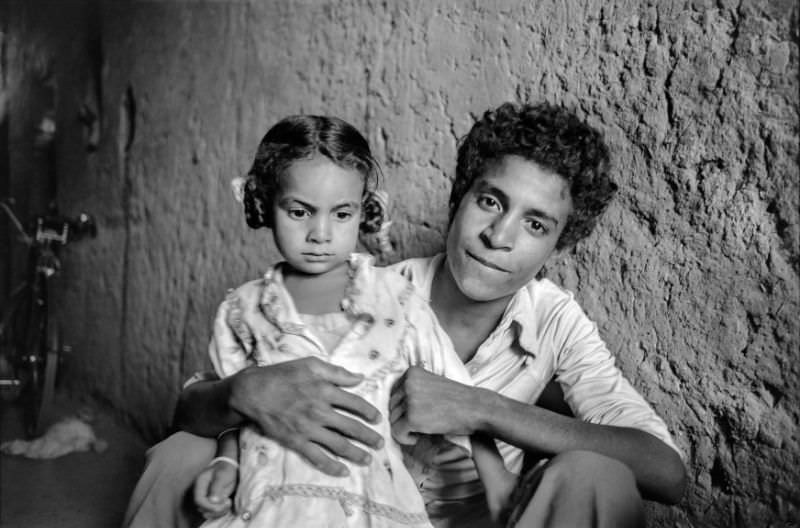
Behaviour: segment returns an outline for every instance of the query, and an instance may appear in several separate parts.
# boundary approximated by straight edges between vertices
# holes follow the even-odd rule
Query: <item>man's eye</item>
[[[478,205],[486,209],[500,209],[500,205],[498,201],[494,197],[487,195],[480,195],[477,199]]]
[[[526,219],[526,225],[528,230],[536,234],[548,234],[548,229],[542,223],[537,220],[533,219]]]
[[[286,212],[290,218],[297,219],[303,219],[309,216],[309,212],[304,209],[290,209]]]

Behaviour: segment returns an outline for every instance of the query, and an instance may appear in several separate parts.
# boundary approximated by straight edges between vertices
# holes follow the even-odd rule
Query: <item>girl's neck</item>
[[[322,274],[307,274],[299,272],[287,265],[283,271],[283,279],[285,287],[291,296],[298,312],[303,314],[316,315],[340,311],[340,304],[344,296],[349,279],[347,262]]]

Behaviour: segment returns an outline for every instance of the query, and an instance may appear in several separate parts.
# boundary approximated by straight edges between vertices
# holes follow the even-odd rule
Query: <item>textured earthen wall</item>
[[[100,25],[87,27],[101,35],[81,83],[97,77],[101,131],[99,150],[63,161],[60,190],[63,209],[90,209],[99,217],[100,237],[66,252],[63,296],[67,334],[76,351],[71,378],[128,413],[137,424],[155,435],[165,430],[182,380],[202,365],[213,311],[227,288],[253,277],[277,256],[267,233],[248,231],[227,186],[230,178],[246,170],[262,133],[281,116],[301,112],[336,113],[365,131],[385,169],[385,186],[394,197],[396,259],[441,250],[457,140],[481,112],[508,99],[548,100],[570,106],[607,134],[621,192],[595,234],[572,252],[554,257],[547,274],[575,292],[618,356],[621,367],[665,419],[688,458],[690,489],[678,508],[652,507],[653,526],[767,526],[769,522],[798,521],[800,502],[794,481],[800,469],[798,442],[799,175],[798,170],[798,9],[790,1],[584,1],[380,2],[349,0],[336,2],[109,3],[101,7]],[[82,138],[61,139],[61,151],[80,151]]]

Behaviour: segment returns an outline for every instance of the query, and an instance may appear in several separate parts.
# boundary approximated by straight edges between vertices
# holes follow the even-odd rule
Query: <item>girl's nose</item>
[[[510,215],[499,215],[481,232],[480,237],[487,248],[508,251],[513,249],[518,232],[518,225]]]
[[[329,221],[322,216],[318,216],[312,223],[308,236],[308,241],[316,243],[326,243],[331,241],[331,226]]]

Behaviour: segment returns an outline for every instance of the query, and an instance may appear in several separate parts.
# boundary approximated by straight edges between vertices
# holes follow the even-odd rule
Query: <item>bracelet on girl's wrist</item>
[[[211,467],[217,462],[223,462],[231,465],[238,469],[239,463],[231,457],[223,456],[218,456],[211,460],[208,466]]]
[[[241,428],[237,427],[232,427],[224,430],[217,435],[216,438],[218,441],[225,435],[232,432],[238,431]]]

